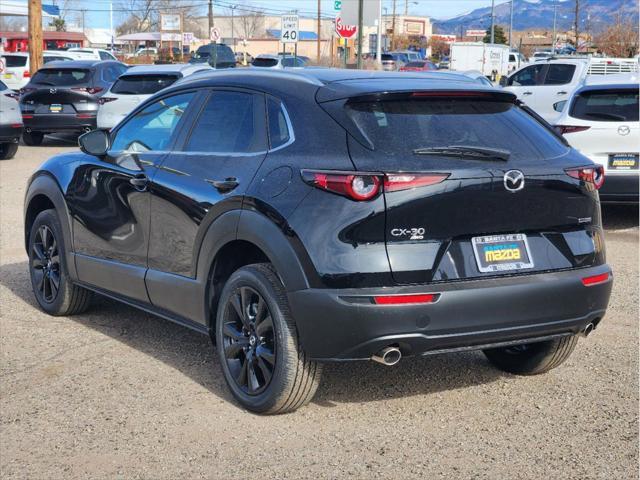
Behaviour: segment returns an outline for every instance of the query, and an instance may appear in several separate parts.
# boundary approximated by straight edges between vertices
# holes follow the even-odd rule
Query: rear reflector
[[[18,128],[22,128],[23,126],[23,124],[21,123],[17,123],[15,124],[11,124],[11,128],[18,129]]]
[[[608,272],[601,274],[583,278],[582,281],[583,285],[588,287],[607,282],[608,281],[610,276]]]
[[[93,118],[97,115],[94,114],[76,114],[76,117],[80,119],[84,119]]]
[[[433,303],[437,300],[439,294],[411,294],[407,295],[399,295],[377,296],[374,297],[375,304],[382,305],[416,304]]]
[[[25,119],[33,119],[33,115],[24,115],[23,113],[22,118]]]

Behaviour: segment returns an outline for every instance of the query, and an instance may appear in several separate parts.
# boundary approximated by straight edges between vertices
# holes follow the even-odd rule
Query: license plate
[[[616,170],[639,170],[639,155],[634,153],[620,153],[618,154],[609,154],[609,169]]]
[[[50,105],[49,109],[51,113],[58,113],[62,112],[63,108],[62,105],[58,104],[53,104],[51,105]]]
[[[4,76],[5,79],[9,79],[12,78],[13,75],[10,73],[5,73]]]
[[[483,236],[472,238],[472,244],[478,268],[482,273],[511,271],[524,269],[533,268],[534,264],[531,256],[527,239],[526,234],[508,234],[504,235]]]

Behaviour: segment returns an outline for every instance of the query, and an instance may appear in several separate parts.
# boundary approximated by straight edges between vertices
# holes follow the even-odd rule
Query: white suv
[[[12,53],[2,53],[2,60],[3,69],[0,73],[0,79],[12,90],[18,91],[28,83],[31,77],[31,73],[29,69],[29,54],[25,52],[16,52]],[[46,63],[53,61],[74,60],[81,59],[78,54],[68,53],[65,51],[43,51],[43,62]]]
[[[599,192],[602,202],[629,203],[638,203],[639,181],[640,126],[639,119],[639,76],[631,74],[588,77],[583,86],[577,89],[567,102],[561,102],[555,107],[562,112],[554,123],[558,132],[564,135],[571,145],[593,161],[604,166],[605,174],[605,182]]]

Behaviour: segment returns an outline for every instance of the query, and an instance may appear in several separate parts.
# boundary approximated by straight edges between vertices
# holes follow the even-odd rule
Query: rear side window
[[[576,67],[575,65],[565,64],[549,64],[544,84],[547,85],[561,85],[570,83],[573,77]]]
[[[173,84],[181,76],[177,75],[157,74],[152,75],[126,75],[119,78],[110,90],[113,94],[148,95],[153,94]]]
[[[269,58],[255,58],[252,63],[253,66],[260,67],[273,67],[277,65],[278,64],[278,60],[277,59]]]
[[[27,60],[28,60],[26,56],[16,55],[6,55],[2,57],[5,59],[5,64],[7,68],[12,68],[23,67],[27,65]]]
[[[267,102],[267,109],[269,128],[270,145],[272,149],[279,147],[289,142],[291,135],[288,124],[287,119],[285,115],[284,108],[280,102],[270,97]]]
[[[509,78],[508,85],[517,86],[526,86],[541,85],[543,82],[543,77],[545,66],[544,64],[539,64],[537,65],[533,65],[525,68],[516,73]]]
[[[194,128],[184,150],[194,152],[227,153],[253,153],[266,150],[266,128],[264,124],[264,96],[243,92],[217,91],[212,93],[199,117],[195,122]]]
[[[634,89],[604,90],[596,90],[583,92],[575,97],[570,112],[571,117],[585,120],[596,121],[623,122],[635,122],[639,121],[639,98],[638,87]]]
[[[456,99],[428,99],[424,98],[375,102],[346,103],[347,113],[362,133],[374,146],[376,150],[389,156],[400,155],[412,155],[415,150],[460,145],[500,149],[509,151],[513,160],[527,161],[558,156],[566,152],[566,147],[539,123],[515,105],[507,102],[484,100]]]
[[[87,69],[57,68],[46,68],[38,71],[32,78],[32,83],[56,86],[67,86],[87,84],[91,78],[91,71]]]

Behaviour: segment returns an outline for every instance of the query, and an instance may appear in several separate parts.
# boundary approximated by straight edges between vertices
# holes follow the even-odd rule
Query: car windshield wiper
[[[501,149],[493,148],[481,147],[462,145],[452,145],[443,147],[420,148],[414,149],[413,153],[417,155],[425,155],[444,156],[461,157],[475,159],[496,159],[506,161],[510,158],[510,151]]]

